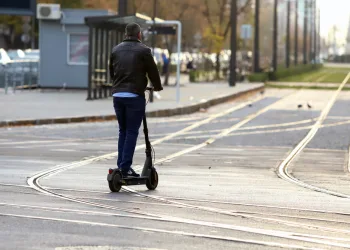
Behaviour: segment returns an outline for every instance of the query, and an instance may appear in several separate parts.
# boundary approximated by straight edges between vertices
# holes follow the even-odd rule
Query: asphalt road
[[[289,90],[268,90],[265,94],[234,102],[226,103],[195,114],[177,117],[148,119],[151,140],[156,152],[156,166],[160,180],[158,188],[149,192],[145,186],[129,186],[117,193],[111,193],[108,188],[106,177],[108,169],[116,167],[117,135],[117,123],[111,122],[7,128],[0,129],[0,249],[55,249],[59,250],[106,249],[261,249],[350,249],[350,193],[348,160],[349,154],[350,92],[341,92],[330,109],[325,120],[318,120],[332,99],[335,91]],[[286,168],[282,166],[284,161],[318,123],[316,132],[305,146],[292,160]],[[145,158],[143,145],[144,139],[141,130],[134,161],[134,168],[140,170]],[[292,177],[283,177],[282,170]]]

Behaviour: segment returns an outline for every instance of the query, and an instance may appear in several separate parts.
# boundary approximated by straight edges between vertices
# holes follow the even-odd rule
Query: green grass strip
[[[322,83],[340,83],[344,80],[347,75],[347,73],[339,72],[334,72],[328,75],[323,79],[319,82]]]
[[[339,88],[337,86],[331,87],[313,86],[297,86],[283,85],[265,84],[265,87],[269,88],[284,89],[304,89],[321,90],[335,90]],[[345,87],[341,90],[346,91],[350,91],[350,87]]]
[[[283,82],[308,82],[313,83],[311,82],[330,83],[341,83],[349,72],[350,70],[349,68],[323,68],[318,70],[297,75],[287,77],[280,80],[278,81]]]

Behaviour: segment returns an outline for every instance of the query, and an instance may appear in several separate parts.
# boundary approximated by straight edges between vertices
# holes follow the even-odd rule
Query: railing
[[[0,64],[0,88],[4,88],[6,95],[11,87],[13,92],[20,88],[33,88],[38,86],[39,70],[39,60],[24,59],[22,60],[17,60],[9,62],[4,64]]]

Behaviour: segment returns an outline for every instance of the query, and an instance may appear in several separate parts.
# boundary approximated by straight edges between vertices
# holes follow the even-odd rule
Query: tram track
[[[181,200],[189,202],[200,203],[214,204],[232,206],[239,206],[256,209],[266,208],[269,209],[280,210],[294,212],[314,213],[323,214],[327,215],[350,216],[350,213],[335,211],[315,209],[310,209],[291,207],[280,206],[264,205],[244,203],[230,202],[210,200],[175,197],[157,197],[160,198],[164,198],[168,200]],[[267,216],[272,216],[299,219],[303,219],[313,221],[317,221],[332,222],[339,223],[350,224],[350,223],[340,219],[339,220],[329,219],[324,219],[316,217],[298,215],[298,216],[282,214],[267,212],[254,211],[240,208],[229,211],[244,214],[255,214]],[[95,200],[127,203],[134,204],[162,206],[179,207],[183,207],[178,205],[170,203],[150,203],[145,201],[141,201],[116,199],[103,198],[99,197],[83,196],[79,196],[75,195],[74,197],[81,200]],[[66,189],[62,188],[56,188],[44,187],[45,189],[52,190],[70,192],[77,192],[99,194],[110,194],[110,192],[95,191],[89,190]],[[0,186],[4,186],[26,188],[30,188],[29,186],[25,185],[6,184],[0,183]],[[6,205],[9,203],[0,203],[0,206]],[[34,193],[25,192],[25,194],[33,195]],[[135,194],[135,197],[140,197],[139,195]],[[16,204],[16,206],[21,206],[20,204]]]
[[[237,129],[238,132],[229,134],[228,136],[248,135],[253,134],[273,133],[278,132],[284,132],[302,130],[311,129],[313,125],[301,126],[295,126],[313,122],[316,118],[313,119],[307,119],[294,122],[279,123],[266,125],[254,126],[247,126]],[[0,142],[0,148],[6,148],[10,146],[33,144],[37,147],[50,146],[55,146],[59,143],[82,142],[86,143],[86,144],[99,142],[100,143],[117,139],[117,135],[112,137],[108,137],[86,138],[83,139],[79,138],[57,138],[37,137],[40,138],[50,139],[49,140],[29,141],[14,142],[8,141],[4,142]],[[217,133],[221,131],[220,129],[212,129],[214,130],[194,131],[190,131],[183,133],[183,136],[177,136],[176,139],[191,139],[210,138],[212,134]],[[326,128],[350,124],[350,120],[344,120],[350,117],[343,117],[344,121],[339,121],[321,125],[320,128]],[[168,133],[163,133],[152,136],[156,138],[159,137],[163,137],[168,135]],[[235,118],[228,121],[235,121],[239,118]],[[227,122],[226,120],[221,122]],[[275,129],[269,129],[271,128],[277,128]],[[204,132],[207,135],[203,135]]]
[[[225,130],[221,133],[216,136],[209,139],[203,143],[181,151],[156,161],[156,164],[158,164],[185,154],[201,148],[214,142],[218,138],[228,135],[238,127],[242,125],[239,123],[230,128]],[[181,202],[171,201],[167,200],[162,197],[157,197],[141,193],[134,190],[129,187],[123,187],[123,190],[154,200],[162,202],[175,204],[189,208],[198,209],[204,211],[208,211],[223,214],[227,214],[227,211],[222,211],[208,207],[189,205]],[[336,97],[339,93],[341,89],[350,78],[350,72],[349,75],[344,79],[343,84],[339,87],[338,91],[334,94],[331,100],[322,112],[320,116],[317,120],[315,124],[311,129],[311,132],[314,127],[320,123],[320,119],[325,119],[326,116],[325,113],[328,114],[335,101]],[[280,223],[291,226],[299,226],[306,227],[311,226],[305,224],[299,223],[293,224],[295,223],[288,223],[282,220],[276,220],[275,218],[274,222]],[[333,229],[328,228],[316,227],[319,229],[328,230],[332,231]],[[251,218],[260,219],[253,216],[247,216]],[[245,124],[245,120],[241,121],[241,123]],[[264,218],[264,220],[270,220],[265,218]]]
[[[91,163],[97,161],[104,159],[109,159],[117,156],[117,152],[112,153],[90,158],[84,160],[56,166],[52,169],[40,172],[28,178],[27,182],[29,186],[35,189],[40,192],[51,195],[52,194],[40,186],[39,181],[41,179],[68,169],[83,166]],[[221,130],[222,132],[200,144],[196,145],[184,150],[178,152],[160,160],[156,161],[156,164],[198,149],[203,147],[212,143],[219,138],[223,137],[242,126],[259,115],[265,112],[281,101],[290,96],[289,94],[288,96],[283,98],[276,102],[252,114],[247,116],[246,118],[229,128]],[[181,130],[166,136],[160,139],[155,140],[151,145],[156,145],[176,137],[202,125],[206,124],[217,118],[233,112],[242,108],[246,107],[250,102],[246,102],[227,110],[211,116],[205,119],[195,123]],[[136,151],[137,150],[145,148],[145,144],[136,147]],[[262,99],[262,97],[254,99],[254,102],[258,101]]]
[[[253,130],[249,128],[245,129],[241,129],[237,132],[228,134],[227,137],[234,136],[250,135],[257,134],[261,134],[278,133],[298,131],[311,129],[314,126],[310,125],[309,125],[307,126],[294,127],[288,128],[268,129],[245,132],[238,132],[240,131],[249,130]],[[344,125],[349,124],[350,124],[350,121],[341,121],[343,122],[338,122],[327,124],[320,126],[320,128],[327,128]],[[200,135],[198,136],[184,136],[177,138],[180,139],[194,139],[205,138],[209,138],[212,136],[210,135]],[[267,126],[263,127],[261,128],[267,128]]]
[[[310,185],[297,179],[291,175],[288,171],[288,166],[293,159],[300,153],[311,140],[315,135],[320,127],[322,127],[322,123],[326,118],[331,109],[335,102],[337,97],[342,89],[350,78],[350,71],[348,74],[335,92],[325,108],[322,111],[321,115],[317,119],[315,123],[311,128],[309,132],[290,153],[280,165],[278,166],[277,171],[278,176],[288,181],[298,185],[312,190],[339,197],[344,198],[350,198],[350,196],[342,193],[336,192]],[[184,150],[161,159],[155,163],[160,163],[170,159],[173,159],[184,154],[205,146],[212,143],[218,138],[212,137],[206,141],[206,142],[188,149]],[[165,198],[159,198],[144,194],[136,191],[128,187],[123,187],[123,189],[129,192],[135,193],[142,196],[161,201]],[[233,126],[231,131],[228,129],[218,135],[219,139],[223,135],[228,135],[234,130],[235,126]],[[339,124],[347,124],[341,122]],[[169,200],[164,200],[167,202]],[[244,119],[242,122],[244,123]]]
[[[88,210],[69,209],[49,207],[28,205],[18,204],[0,203],[0,206],[7,206],[27,209],[31,209],[47,211],[63,212],[72,213],[92,215],[110,216],[127,218],[152,220],[164,222],[183,223],[191,225],[198,225],[216,228],[223,229],[237,230],[240,231],[253,230],[248,232],[258,233],[255,229],[244,227],[245,228],[239,227],[231,226],[227,224],[209,222],[194,220],[183,219],[182,218],[180,222],[176,217],[166,217],[162,216],[158,217],[155,216],[153,217],[148,214],[143,213],[131,215],[126,215],[115,213],[94,211]],[[325,239],[341,241],[345,242],[350,240],[346,238],[332,237],[324,237],[310,234],[306,234],[298,233],[293,232],[293,234],[301,237],[305,237]],[[260,230],[259,232],[263,234],[269,236],[276,236],[280,230]],[[346,230],[333,230],[330,232],[345,233],[350,233]],[[317,227],[318,230],[322,230],[322,227]],[[309,228],[307,229],[312,229],[311,225]],[[336,244],[333,246],[341,246]],[[7,216],[4,213],[3,216]],[[294,237],[289,239],[295,239]],[[330,244],[329,242],[326,244]]]
[[[300,222],[286,221],[285,219],[303,220],[309,222],[314,222],[335,223],[343,226],[350,225],[350,221],[345,221],[341,219],[336,220],[334,219],[325,219],[314,216],[294,215],[283,214],[276,212],[266,212],[252,211],[245,209],[234,209],[222,209],[226,215],[244,218],[259,221],[274,223],[286,226],[309,229],[320,230],[330,232],[337,232],[341,233],[350,234],[350,230],[335,229],[330,227],[316,226],[306,223]],[[174,204],[156,203],[151,203],[144,201],[129,201],[113,199],[104,198],[88,197],[80,197],[74,196],[81,200],[96,200],[100,202],[121,202],[125,204],[136,205],[159,206],[168,206],[176,208],[191,208]],[[281,208],[279,209],[284,209],[284,213],[289,208]],[[282,218],[284,219],[276,219],[273,217]],[[317,211],[308,210],[311,212],[315,212]],[[215,213],[219,212],[215,209]],[[224,214],[221,211],[220,214]],[[2,204],[0,202],[0,207]]]
[[[193,151],[206,146],[214,142],[218,139],[223,137],[242,126],[259,115],[265,112],[274,106],[277,103],[274,103],[262,109],[255,113],[248,116],[240,122],[229,128],[224,130],[220,133],[214,137],[200,144],[181,151],[177,153],[171,155],[160,160],[156,161],[156,163],[164,162],[165,161]],[[83,163],[74,163],[74,165],[66,166],[44,173],[39,173],[41,174],[36,176],[32,180],[32,185],[34,184],[37,187],[34,189],[41,189],[44,193],[56,196],[57,198],[57,193],[50,191],[46,190],[40,186],[39,181],[40,179],[48,176],[55,173],[60,172],[73,167],[77,167],[81,166],[80,164],[84,165],[86,162]],[[192,206],[187,204],[165,200],[164,199],[146,195],[145,197],[153,199],[158,201],[167,203],[171,203],[188,208],[193,208],[198,209],[204,211],[218,213],[233,216],[242,216],[242,214],[234,214],[230,212],[204,207]],[[73,198],[68,198],[68,200],[90,205],[107,208],[112,208],[109,206],[105,206],[98,203],[87,202],[79,199]],[[319,236],[306,236],[307,238],[299,238],[297,239],[309,242],[317,243],[311,239]],[[333,246],[350,247],[346,245],[338,245],[335,243],[322,241],[321,245],[322,244],[336,244]],[[124,189],[128,191],[142,196],[142,194],[130,189],[126,188]],[[297,227],[304,226],[310,230],[310,225],[304,225],[298,222]],[[287,224],[290,226],[296,226],[295,223],[284,222],[282,223]],[[67,196],[58,195],[58,197],[67,199]],[[182,219],[177,219],[177,222],[183,223]],[[273,222],[277,222],[279,220],[272,220]],[[328,228],[321,228],[324,230],[328,230]],[[253,219],[263,219],[259,217]],[[117,211],[119,208],[114,207]],[[88,159],[91,160],[98,160],[96,159]],[[252,219],[252,216],[247,216]],[[31,183],[29,180],[27,184]],[[262,232],[260,229],[260,233]],[[317,228],[320,229],[320,227]]]
[[[0,213],[0,216],[4,216],[17,218],[37,220],[50,221],[57,222],[74,223],[83,225],[96,226],[100,226],[130,230],[138,230],[144,232],[153,232],[184,236],[206,239],[240,243],[251,244],[270,247],[277,247],[284,248],[293,249],[314,250],[323,249],[325,248],[306,247],[302,245],[289,244],[285,244],[276,242],[268,241],[267,240],[263,241],[247,239],[243,239],[234,237],[210,235],[206,234],[192,233],[181,231],[166,230],[154,228],[138,227],[127,226],[108,223],[102,223],[83,220],[72,220],[56,218],[52,217],[34,216],[30,216],[14,214],[10,214]],[[334,244],[334,246],[341,247],[347,247],[347,244],[339,243]],[[303,236],[296,235],[291,237],[296,240],[303,239]],[[317,237],[310,240],[315,243],[321,242]]]
[[[0,204],[1,207],[5,205],[24,208],[37,209],[48,211],[65,212],[93,215],[108,216],[127,218],[151,220],[163,222],[168,222],[202,226],[220,229],[230,230],[267,236],[303,242],[320,244],[335,247],[350,248],[350,245],[345,242],[350,242],[348,238],[333,237],[318,235],[293,232],[289,231],[275,230],[263,230],[244,226],[240,226],[218,223],[186,219],[179,219],[175,217],[162,216],[158,217],[147,216],[143,214],[133,215],[127,215],[86,210],[66,209],[37,206],[30,206],[14,204]],[[24,215],[12,213],[0,213],[0,216],[4,216],[43,220],[50,220],[60,222],[77,223],[106,226],[114,225],[117,227],[127,229],[158,232],[173,234],[180,233],[177,231],[169,231],[153,228],[145,228],[108,224],[91,221],[87,221],[75,220],[51,217]],[[310,248],[308,247],[304,248],[300,245],[282,244],[270,241],[255,241],[256,244],[268,246],[277,246],[291,249],[295,248],[298,249],[324,249],[322,248]],[[234,238],[230,237],[215,235],[205,235],[193,233],[182,232],[179,234],[194,237],[198,237],[228,241],[236,241]],[[249,243],[253,243],[248,240],[240,239],[240,242]]]
[[[287,172],[287,168],[290,162],[294,159],[296,155],[300,153],[307,144],[313,138],[327,116],[341,90],[345,85],[350,78],[350,72],[344,80],[337,90],[333,95],[331,99],[327,104],[327,106],[323,109],[321,114],[316,121],[316,122],[311,128],[309,132],[306,136],[292,151],[283,162],[279,165],[278,170],[278,175],[282,178],[289,181],[299,185],[300,186],[324,193],[343,198],[350,198],[350,196],[314,186],[308,184],[301,181],[297,179]],[[162,197],[156,197],[138,192],[128,187],[123,187],[126,191],[154,200],[166,202],[168,203],[170,201]],[[214,211],[209,207],[197,206],[190,205],[180,202],[176,202],[172,201],[170,202],[174,204],[186,206],[190,208],[216,212],[224,215],[227,211],[219,211],[215,209]],[[179,154],[174,154],[169,156],[162,159],[157,162],[158,164],[163,161],[171,159],[188,152],[188,150],[184,150]],[[287,223],[282,220],[275,220],[275,222],[280,223],[287,225],[294,226],[298,225],[302,227],[307,227],[310,226],[305,224],[299,223],[293,224]],[[333,229],[325,227],[316,227],[319,229],[324,230],[328,230],[332,231]],[[207,144],[211,144],[212,137],[211,139],[207,140]],[[194,146],[193,149],[196,151],[198,146]],[[265,218],[264,218],[264,220],[270,220]]]
[[[119,152],[114,152],[112,153],[106,154],[96,157],[92,157],[85,160],[73,162],[72,163],[64,164],[56,166],[52,169],[45,171],[40,172],[37,174],[29,178],[27,182],[30,186],[38,191],[45,191],[39,188],[38,190],[36,183],[39,181],[37,180],[59,172],[64,171],[70,168],[73,168],[89,164],[93,162],[106,159],[110,159],[117,156]],[[263,97],[258,97],[251,101],[242,103],[229,109],[212,115],[202,120],[192,124],[176,132],[167,135],[152,142],[152,146],[157,145],[194,129],[201,126],[209,123],[213,120],[231,113],[237,110],[241,109],[245,107],[249,104],[253,102],[257,102],[263,99]],[[144,144],[136,146],[135,151],[137,150],[144,149],[146,145]]]
[[[39,181],[41,179],[68,169],[82,166],[101,159],[101,157],[96,157],[84,161],[76,162],[67,165],[59,166],[52,170],[42,172],[32,177],[28,180],[28,184],[33,188],[43,193],[72,201],[89,205],[112,209],[112,206],[105,206],[98,203],[91,202],[87,202],[53,192],[40,186]],[[275,105],[277,103],[274,103],[247,117],[230,128],[225,129],[220,133],[202,143],[168,156],[156,161],[156,164],[166,161],[199,149],[213,143],[215,141],[228,135],[259,115],[265,112]],[[170,201],[160,197],[151,196],[143,194],[129,188],[124,188],[129,192],[160,202],[169,203],[183,206],[189,208],[193,208],[209,212],[224,214],[232,216],[233,214],[229,212],[211,208],[199,206],[195,206],[179,202]],[[156,141],[162,142],[170,138],[174,138],[178,135],[182,134],[205,123],[202,120],[200,125],[197,123],[182,130],[177,132],[175,136],[172,134],[161,139]],[[318,243],[331,245],[348,248],[348,245],[342,245],[332,242],[321,241],[322,243],[318,242]],[[305,236],[298,237],[299,240],[310,242],[310,239],[318,238],[318,236],[309,236],[309,238],[302,238]],[[297,226],[302,226],[302,223],[291,223],[287,222],[287,224]],[[324,227],[322,230],[330,230],[332,229]],[[110,154],[104,157],[114,157]],[[349,233],[349,231],[341,231],[344,233]],[[309,228],[309,224],[304,226]],[[114,207],[117,211],[119,208]],[[321,226],[316,228],[321,229]],[[278,222],[275,219],[274,222]],[[314,240],[313,243],[317,243]]]
[[[287,181],[297,185],[308,189],[337,197],[349,199],[350,196],[345,194],[318,187],[313,185],[308,184],[300,180],[295,177],[288,171],[288,167],[293,160],[299,155],[306,146],[314,137],[329,113],[335,102],[339,94],[346,84],[350,78],[350,71],[338,88],[334,93],[332,97],[329,101],[327,105],[323,110],[321,114],[306,136],[302,139],[290,153],[280,164],[277,169],[278,176]]]

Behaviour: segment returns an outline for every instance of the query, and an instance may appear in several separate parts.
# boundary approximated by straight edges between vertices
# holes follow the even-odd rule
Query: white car
[[[10,62],[11,62],[11,60],[7,53],[4,49],[0,48],[0,64],[3,64],[4,65]]]
[[[11,61],[10,57],[8,56],[6,51],[4,49],[0,48],[0,75],[5,69],[6,65],[8,65]]]
[[[7,53],[11,60],[20,60],[24,58],[25,56],[25,54],[23,50],[17,49],[15,50],[8,50]]]
[[[32,50],[33,49],[27,49],[24,51],[25,55],[25,59],[29,59],[38,60],[40,59],[40,51],[36,49]]]

